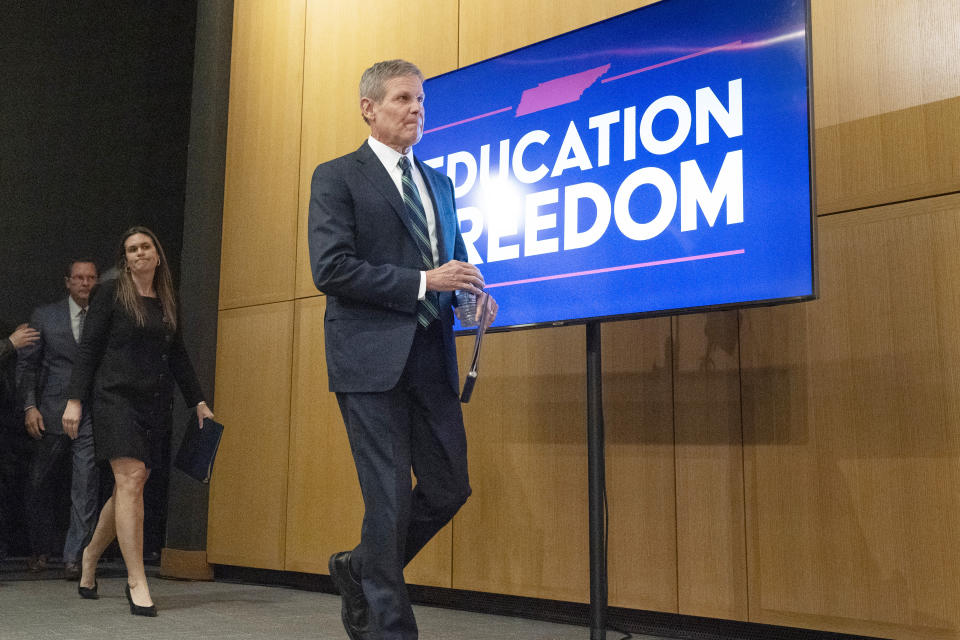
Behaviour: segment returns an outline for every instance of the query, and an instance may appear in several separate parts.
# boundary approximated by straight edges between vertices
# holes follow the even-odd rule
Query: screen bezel
[[[811,293],[807,295],[697,306],[634,312],[625,314],[579,317],[553,321],[507,325],[487,329],[487,333],[495,333],[539,328],[571,326],[596,322],[607,322],[724,311],[813,301],[820,297],[817,252],[818,233],[817,229],[815,156],[814,137],[814,107],[812,73],[811,10],[811,0],[802,0],[805,24],[804,44],[806,56],[806,69],[807,123],[810,226]],[[668,3],[687,2],[691,0],[662,0],[556,35],[438,75],[427,78],[425,82],[456,74],[466,69],[522,51],[556,39],[566,37],[579,31]],[[454,330],[456,336],[472,335],[477,331],[475,327]]]

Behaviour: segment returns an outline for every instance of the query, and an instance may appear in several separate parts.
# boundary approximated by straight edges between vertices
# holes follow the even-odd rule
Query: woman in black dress
[[[73,370],[63,422],[67,435],[77,430],[84,402],[91,402],[97,460],[109,461],[115,480],[114,492],[103,508],[95,531],[82,556],[82,572],[78,590],[83,598],[97,599],[96,567],[102,552],[117,537],[128,574],[126,593],[132,615],[157,616],[147,583],[143,563],[143,490],[152,468],[161,461],[161,450],[169,435],[174,379],[180,387],[188,406],[196,406],[198,420],[213,416],[203,400],[202,392],[182,340],[171,276],[162,247],[153,232],[144,227],[132,227],[123,236],[117,265],[119,274],[116,280],[103,283],[91,296],[77,363]]]

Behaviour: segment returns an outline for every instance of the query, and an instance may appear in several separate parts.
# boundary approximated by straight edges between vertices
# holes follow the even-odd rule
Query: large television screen
[[[516,328],[803,300],[816,296],[809,71],[808,0],[664,0],[648,6],[425,81],[426,127],[416,155],[453,179],[461,229],[471,262],[478,265],[501,308],[494,328]]]

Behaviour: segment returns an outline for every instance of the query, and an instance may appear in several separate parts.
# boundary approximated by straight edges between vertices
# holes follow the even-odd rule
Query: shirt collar
[[[389,170],[396,168],[400,157],[406,155],[412,167],[415,165],[412,148],[405,154],[401,154],[392,148],[369,135],[368,143],[375,154],[384,166]]]
[[[77,316],[83,308],[71,297],[73,296],[68,296],[68,303],[70,311],[70,317],[72,318]]]

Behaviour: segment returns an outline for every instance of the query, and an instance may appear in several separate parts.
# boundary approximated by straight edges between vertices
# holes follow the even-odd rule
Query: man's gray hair
[[[386,84],[388,80],[398,77],[415,76],[422,82],[425,78],[418,67],[412,63],[399,59],[395,59],[376,63],[364,71],[361,77],[359,85],[359,95],[360,99],[367,98],[378,104],[384,99],[386,91]],[[363,116],[365,123],[367,117]]]

